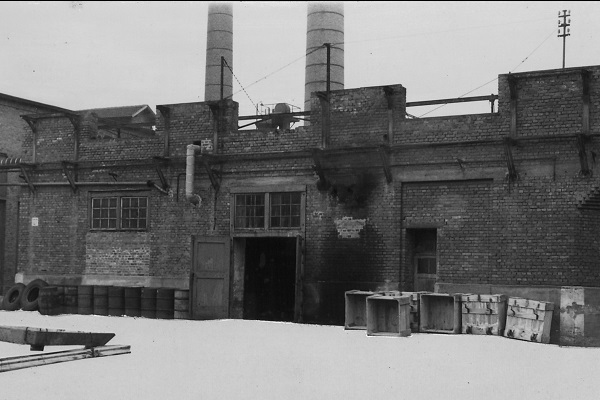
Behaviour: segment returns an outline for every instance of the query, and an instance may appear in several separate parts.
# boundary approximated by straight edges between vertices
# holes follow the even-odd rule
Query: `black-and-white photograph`
[[[200,399],[271,400],[340,399],[464,399],[591,400],[600,396],[600,81],[600,2],[357,1],[353,2],[247,1],[6,1],[0,7],[0,399]]]

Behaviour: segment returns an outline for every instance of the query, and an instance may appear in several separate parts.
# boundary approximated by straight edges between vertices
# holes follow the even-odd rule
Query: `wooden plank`
[[[529,308],[521,307],[509,306],[509,310],[507,311],[507,315],[511,317],[521,318],[528,319],[544,321],[546,319],[546,315],[547,311],[545,310],[541,310]],[[551,315],[551,311],[549,311]]]
[[[85,349],[69,350],[42,354],[19,356],[0,358],[0,372],[4,372],[33,367],[83,359],[100,357],[131,353],[130,345],[112,345],[110,346],[102,346]]]
[[[517,298],[511,297],[508,301],[508,306],[517,306],[521,307],[528,308],[543,310],[554,310],[554,304],[549,302],[537,301],[524,298]]]
[[[39,347],[54,345],[82,345],[88,347],[102,346],[109,342],[115,335],[114,333],[83,332],[29,327],[11,326],[0,326],[0,341],[21,344],[28,344],[32,346]]]
[[[470,302],[463,302],[462,305],[462,311],[463,315],[466,314],[475,314],[494,315],[498,315],[498,310],[497,303]]]

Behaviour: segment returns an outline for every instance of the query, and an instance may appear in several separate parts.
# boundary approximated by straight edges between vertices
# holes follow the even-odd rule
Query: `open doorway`
[[[247,238],[245,246],[243,318],[277,321],[286,321],[290,322],[294,320],[296,269],[296,238],[280,238],[270,237],[268,238]]]
[[[433,292],[435,288],[435,284],[437,280],[437,229],[408,229],[407,231],[414,274],[414,291],[428,291]]]

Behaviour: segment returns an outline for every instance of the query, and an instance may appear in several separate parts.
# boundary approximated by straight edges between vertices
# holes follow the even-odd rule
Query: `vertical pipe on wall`
[[[186,178],[185,189],[186,199],[191,203],[195,205],[199,205],[201,201],[201,197],[193,193],[194,182],[195,162],[195,153],[201,150],[200,146],[192,144],[187,146],[186,161]]]

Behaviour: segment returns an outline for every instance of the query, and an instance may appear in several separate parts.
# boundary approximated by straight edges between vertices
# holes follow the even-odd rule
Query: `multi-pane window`
[[[264,227],[265,205],[265,198],[264,194],[236,194],[235,209],[235,226],[239,228],[260,228]]]
[[[91,199],[91,228],[97,230],[143,230],[147,229],[148,213],[148,197],[128,196],[119,197],[115,196],[113,197],[96,197]]]
[[[117,211],[118,197],[107,197],[105,198],[92,198],[92,229],[116,229],[117,225]]]
[[[283,228],[296,229],[301,227],[302,213],[302,196],[300,192],[277,192],[275,193],[247,193],[235,195],[235,207],[234,224],[236,229],[279,229]]]
[[[146,229],[147,219],[147,214],[148,202],[147,197],[121,197],[121,229]]]
[[[270,197],[270,226],[274,228],[286,228],[299,227],[300,225],[301,211],[301,197],[300,193],[272,193]]]

